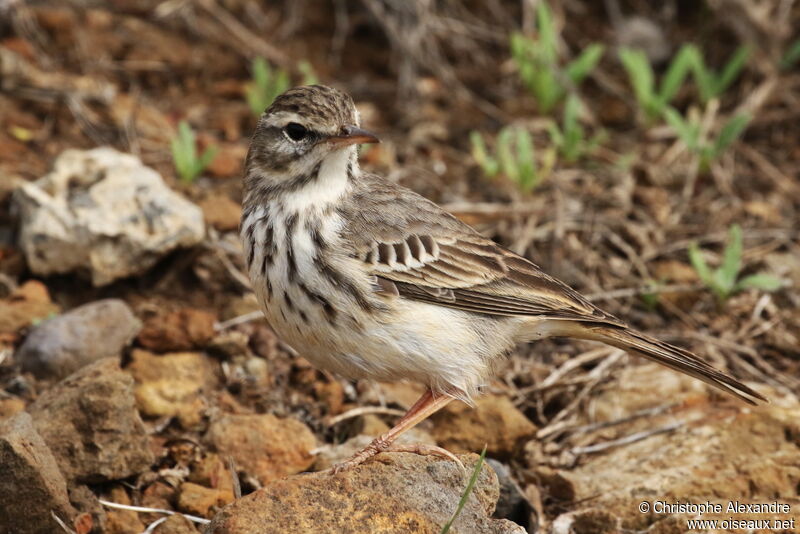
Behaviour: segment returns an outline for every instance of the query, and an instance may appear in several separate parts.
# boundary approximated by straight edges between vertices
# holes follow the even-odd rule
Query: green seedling
[[[750,49],[746,46],[741,46],[737,48],[723,68],[719,73],[707,67],[699,49],[693,45],[685,45],[690,51],[693,74],[701,99],[704,104],[715,98],[719,97],[737,78],[746,64],[750,54]]]
[[[179,176],[182,181],[188,183],[193,182],[210,164],[213,160],[217,151],[217,147],[207,147],[204,151],[202,155],[198,155],[195,133],[186,121],[180,121],[178,128],[178,135],[171,140],[171,148],[174,165]]]
[[[570,94],[565,102],[561,127],[554,123],[549,125],[548,130],[551,140],[563,158],[569,163],[574,163],[593,150],[598,144],[602,136],[598,133],[587,140],[585,131],[579,119],[581,103],[577,96]]]
[[[778,278],[767,274],[761,273],[739,278],[742,265],[742,234],[740,226],[734,223],[729,230],[729,238],[724,250],[722,264],[716,269],[712,271],[706,262],[696,242],[691,243],[688,250],[690,262],[701,280],[713,293],[721,305],[732,295],[740,291],[751,288],[767,291],[774,291],[782,287],[782,281]]]
[[[530,192],[537,186],[549,172],[554,163],[555,152],[551,150],[545,153],[544,163],[540,169],[535,158],[535,148],[530,133],[522,127],[506,127],[501,130],[497,136],[495,144],[495,156],[490,155],[481,134],[475,131],[471,132],[470,137],[472,148],[472,156],[487,177],[492,178],[501,173],[515,183],[524,192]]]
[[[696,63],[696,52],[693,48],[685,46],[674,57],[657,88],[654,72],[645,53],[641,50],[624,48],[619,51],[620,60],[627,74],[642,116],[647,124],[651,124],[656,120],[661,117],[668,104],[672,101]]]
[[[315,85],[319,83],[319,79],[312,65],[308,60],[302,60],[297,64],[297,68],[300,73],[302,77],[302,85]]]
[[[519,33],[512,33],[510,40],[510,48],[512,57],[517,66],[522,81],[534,97],[541,112],[548,113],[562,100],[570,88],[577,86],[591,73],[603,55],[604,47],[599,44],[590,44],[573,60],[562,67],[559,63],[558,46],[556,30],[551,11],[546,2],[541,1],[537,3],[536,14],[538,35],[534,40]]]
[[[652,312],[656,310],[660,301],[659,289],[663,285],[663,281],[651,280],[647,283],[647,288],[651,291],[645,291],[639,295],[640,300],[642,301],[647,309]]]
[[[702,133],[700,119],[695,114],[689,113],[688,118],[684,118],[674,108],[668,107],[664,112],[665,119],[689,150],[697,155],[699,159],[699,172],[707,172],[712,162],[718,159],[745,130],[750,120],[749,115],[742,113],[731,118],[723,125],[716,139],[710,140]]]
[[[440,534],[447,534],[464,507],[473,489],[482,468],[487,450],[487,446],[485,445],[474,468],[470,478],[453,515],[443,527]]]
[[[791,69],[800,59],[800,38],[791,44],[789,48],[781,59],[780,63],[780,67],[785,70]]]
[[[257,57],[252,62],[251,68],[253,77],[251,82],[246,87],[246,99],[251,110],[254,115],[259,116],[274,100],[279,95],[285,91],[290,87],[290,81],[289,74],[283,69],[271,67],[263,57]]]

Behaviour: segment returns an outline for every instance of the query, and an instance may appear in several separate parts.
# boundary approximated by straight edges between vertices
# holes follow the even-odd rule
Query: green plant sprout
[[[707,67],[699,49],[693,45],[684,45],[689,50],[692,61],[692,70],[701,100],[704,104],[715,98],[719,97],[737,78],[746,64],[750,54],[750,49],[746,46],[740,46],[732,55],[719,73]]]
[[[540,169],[535,158],[535,148],[530,134],[525,128],[510,126],[504,128],[497,134],[495,156],[490,155],[481,134],[475,131],[471,132],[470,137],[472,148],[472,156],[487,177],[492,178],[499,174],[503,174],[512,181],[524,192],[529,192],[539,185],[543,179],[550,171],[555,161],[555,151],[551,149],[546,152],[543,165]]]
[[[696,154],[699,158],[699,170],[703,173],[707,172],[712,162],[719,158],[744,131],[750,120],[750,116],[745,113],[738,114],[730,119],[722,126],[716,139],[710,140],[702,135],[700,119],[694,114],[690,112],[688,118],[684,118],[673,107],[668,107],[663,111],[666,121],[690,151]]]
[[[538,36],[533,39],[516,32],[510,35],[510,48],[512,57],[517,66],[522,81],[534,97],[541,112],[548,113],[561,101],[569,89],[569,85],[578,86],[593,70],[603,55],[604,47],[596,43],[588,46],[572,61],[566,64],[562,69],[559,64],[557,34],[551,11],[546,2],[541,1],[537,3],[536,14]]]
[[[565,102],[561,127],[554,123],[549,124],[548,130],[551,140],[565,160],[569,163],[574,163],[595,148],[599,143],[602,136],[599,132],[588,140],[579,119],[581,103],[576,95],[570,94]]]
[[[210,164],[216,155],[217,148],[212,146],[205,149],[202,155],[198,155],[195,133],[191,128],[186,120],[182,120],[178,126],[178,135],[171,140],[171,149],[174,165],[179,176],[182,181],[188,183],[193,182]]]
[[[247,101],[253,114],[259,116],[273,102],[276,97],[288,89],[291,85],[291,78],[286,70],[279,68],[273,68],[263,57],[257,57],[252,62],[251,68],[252,72],[252,81],[248,83],[245,89]],[[310,62],[306,60],[297,62],[297,70],[301,76],[301,85],[307,85],[319,84],[319,80]]]
[[[487,450],[487,446],[485,445],[474,468],[470,478],[453,515],[443,527],[440,534],[447,534],[464,507],[473,489],[482,468]]]
[[[750,49],[746,46],[740,46],[731,56],[720,72],[715,71],[707,66],[699,47],[686,43],[675,55],[662,78],[660,86],[656,88],[654,72],[644,51],[624,48],[619,51],[620,59],[627,74],[639,106],[648,124],[661,117],[666,109],[682,86],[688,74],[692,74],[701,100],[705,104],[721,95],[738,78],[750,55]]]
[[[661,80],[660,86],[656,87],[655,74],[646,55],[642,50],[626,48],[620,49],[619,54],[620,60],[627,74],[640,110],[646,124],[651,124],[663,114],[664,110],[673,99],[683,84],[686,77],[692,69],[695,62],[693,57],[695,53],[689,48],[683,46],[671,62]]]
[[[723,254],[722,264],[716,269],[712,271],[706,262],[696,242],[689,244],[688,253],[690,261],[702,282],[713,292],[719,303],[723,303],[732,295],[742,290],[752,288],[764,291],[774,291],[782,287],[782,281],[776,277],[761,273],[747,276],[740,279],[739,274],[742,267],[742,256],[743,250],[741,229],[737,223],[730,226],[728,239]]]
[[[787,70],[793,67],[800,59],[800,38],[791,44],[786,52],[781,59],[780,66],[783,70]]]
[[[256,57],[252,62],[251,68],[253,77],[251,82],[245,87],[247,102],[253,114],[259,116],[273,101],[276,97],[285,91],[290,87],[290,80],[288,72],[283,69],[271,67],[263,57]]]
[[[645,291],[639,295],[640,300],[644,303],[645,307],[651,312],[655,311],[660,301],[660,295],[658,291],[663,284],[663,281],[649,280],[646,285],[650,291]]]
[[[312,65],[309,61],[305,60],[298,61],[297,68],[302,76],[302,85],[315,85],[319,83],[319,79]]]

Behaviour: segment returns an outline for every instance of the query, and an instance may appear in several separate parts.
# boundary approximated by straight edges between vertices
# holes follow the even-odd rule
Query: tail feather
[[[567,327],[569,333],[563,334],[573,337],[595,340],[642,356],[670,368],[694,377],[731,394],[752,405],[757,405],[755,399],[768,402],[765,397],[734,378],[718,370],[692,353],[686,350],[650,337],[629,328],[602,327],[593,327],[583,324]]]

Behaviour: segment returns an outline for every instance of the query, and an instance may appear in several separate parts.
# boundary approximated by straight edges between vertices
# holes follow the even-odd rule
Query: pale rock
[[[155,170],[142,164],[138,157],[106,147],[87,150],[66,150],[55,160],[53,171],[35,182],[25,182],[15,191],[14,200],[21,213],[19,241],[31,271],[39,275],[48,275],[87,270],[95,287],[105,285],[117,279],[143,273],[169,252],[180,247],[190,247],[200,242],[205,236],[203,213],[198,207],[170,189]]]

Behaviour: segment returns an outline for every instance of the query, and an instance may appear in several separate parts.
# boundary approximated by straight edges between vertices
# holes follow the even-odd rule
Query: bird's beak
[[[338,148],[340,148],[355,144],[367,144],[380,143],[379,137],[369,131],[350,125],[344,127],[340,135],[328,137],[328,142]]]

